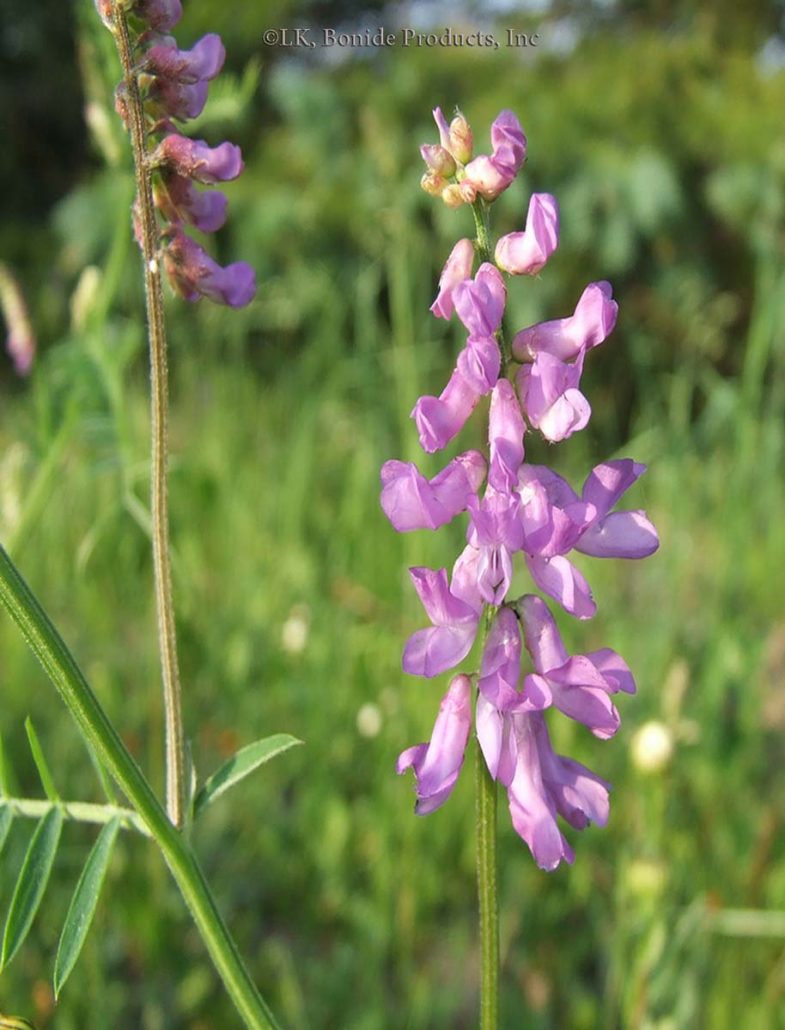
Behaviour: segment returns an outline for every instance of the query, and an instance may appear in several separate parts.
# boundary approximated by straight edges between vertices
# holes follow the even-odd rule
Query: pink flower
[[[416,776],[417,792],[416,814],[423,815],[433,812],[447,800],[456,782],[462,766],[472,722],[471,699],[471,681],[466,675],[457,675],[452,681],[442,700],[429,743],[417,745],[406,750],[399,756],[396,768],[399,775],[413,767]]]
[[[554,197],[549,194],[533,194],[530,200],[525,228],[524,232],[515,232],[501,237],[496,245],[495,256],[496,264],[505,271],[514,275],[535,275],[543,268],[548,259],[558,246],[559,222],[558,206]]]
[[[508,110],[503,110],[492,125],[491,136],[493,151],[491,156],[481,155],[475,158],[466,165],[464,183],[469,183],[485,200],[492,201],[508,187],[517,174],[525,159],[526,149],[526,137],[514,113]]]
[[[429,481],[422,475],[414,464],[388,460],[381,469],[382,486],[381,506],[397,532],[426,528],[435,530],[466,509],[469,498],[475,495],[485,477],[486,461],[478,451],[469,451],[452,460],[439,474]]]
[[[438,294],[431,307],[431,312],[437,317],[447,319],[451,317],[454,307],[452,296],[455,288],[458,284],[471,277],[472,268],[474,259],[474,248],[472,242],[468,239],[461,239],[454,246],[445,264],[440,277]]]
[[[439,398],[427,395],[419,398],[411,414],[417,426],[421,445],[425,451],[431,453],[444,448],[461,429],[473,411],[482,393],[466,380],[457,367]]]
[[[516,376],[523,409],[530,425],[540,431],[547,440],[554,442],[564,440],[587,425],[591,414],[591,408],[588,401],[578,388],[583,368],[584,351],[579,352],[577,359],[571,364],[553,356],[550,352],[542,351],[537,354],[533,363],[523,365]]]
[[[479,621],[481,605],[471,603],[452,592],[448,586],[446,569],[436,570],[419,567],[409,570],[412,581],[432,624],[430,628],[416,631],[408,640],[403,653],[403,668],[407,673],[431,678],[455,666],[466,657],[474,642]]]
[[[512,348],[514,357],[520,361],[530,361],[543,351],[563,361],[568,361],[603,342],[615,328],[619,305],[612,299],[612,287],[605,281],[588,284],[582,295],[571,317],[536,324],[521,331],[513,339]]]

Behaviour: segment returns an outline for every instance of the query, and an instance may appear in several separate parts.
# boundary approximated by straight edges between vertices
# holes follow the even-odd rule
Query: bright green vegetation
[[[569,58],[417,50],[389,52],[383,80],[371,61],[308,72],[270,61],[242,127],[249,168],[234,188],[221,258],[252,260],[262,283],[256,305],[241,313],[171,302],[173,566],[187,727],[200,783],[240,746],[278,731],[304,740],[211,805],[194,829],[195,844],[220,904],[268,1000],[287,1028],[418,1029],[475,1025],[477,958],[471,761],[449,805],[428,819],[414,819],[412,783],[393,774],[398,751],[428,736],[445,683],[405,678],[398,663],[405,638],[423,619],[405,565],[451,562],[463,531],[397,537],[378,508],[378,466],[391,456],[439,469],[444,456],[422,460],[408,413],[419,392],[439,392],[458,346],[457,332],[427,314],[440,265],[454,239],[473,230],[470,210],[445,211],[419,191],[418,143],[436,138],[429,106],[461,104],[484,150],[486,126],[502,105],[516,109],[530,138],[528,188],[552,191],[562,203],[562,245],[539,281],[511,283],[512,328],[569,313],[586,281],[610,278],[622,312],[615,335],[589,358],[583,384],[596,413],[588,432],[548,453],[575,482],[596,461],[628,454],[651,465],[629,502],[646,508],[661,532],[662,551],[645,563],[581,561],[600,606],[592,623],[559,622],[574,650],[614,646],[637,673],[639,696],[621,699],[622,731],[608,744],[561,724],[557,744],[614,783],[610,827],[572,834],[577,864],[550,876],[539,872],[500,810],[502,1001],[506,1027],[775,1027],[785,1004],[785,607],[780,573],[785,566],[785,269],[782,261],[785,76],[758,74],[751,40],[685,22],[679,33],[641,24],[588,37]],[[147,406],[139,276],[126,213],[131,190],[125,155],[110,172],[85,168],[70,194],[20,242],[11,221],[5,254],[25,286],[45,352],[28,383],[5,381],[0,419],[0,536],[62,633],[134,755],[162,786],[163,734],[147,529]],[[41,912],[0,984],[0,1009],[58,1029],[233,1027],[235,1018],[154,847],[137,834],[119,834],[93,928],[53,1016],[49,994],[60,929],[97,828],[66,822]],[[76,730],[9,620],[0,619],[3,739],[18,796],[43,796],[23,728],[31,715],[59,794],[71,800],[104,800]],[[671,764],[647,775],[635,766],[630,747],[636,728],[657,718],[675,735]],[[15,817],[4,846],[0,883],[3,918],[35,823]],[[519,227],[528,197],[515,185],[492,212],[497,233]],[[243,107],[227,89],[220,112],[198,130],[214,140]],[[192,34],[213,28],[210,3],[193,1]],[[104,43],[84,4],[84,52]],[[106,269],[90,309],[88,264]],[[98,55],[88,89],[107,103]],[[81,308],[68,309],[81,276]],[[461,435],[453,451],[482,442]]]

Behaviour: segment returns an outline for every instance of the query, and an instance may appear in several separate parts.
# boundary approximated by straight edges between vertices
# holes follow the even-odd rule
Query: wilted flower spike
[[[550,871],[575,858],[559,820],[578,830],[608,821],[610,785],[577,762],[553,752],[544,713],[546,709],[584,725],[599,741],[613,737],[621,723],[614,696],[635,691],[634,678],[624,659],[608,647],[570,656],[546,601],[532,592],[512,598],[517,554],[537,589],[577,620],[591,619],[598,608],[586,577],[570,558],[574,550],[593,557],[642,558],[656,550],[659,537],[644,511],[613,509],[646,468],[627,458],[598,464],[587,477],[580,495],[552,469],[525,462],[525,433],[536,430],[550,443],[565,440],[588,424],[592,407],[580,389],[585,357],[611,334],[619,311],[609,282],[588,284],[571,316],[519,329],[509,346],[503,333],[507,291],[502,274],[535,276],[558,249],[559,211],[556,199],[546,192],[531,196],[524,230],[502,237],[493,249],[488,237],[488,205],[513,182],[526,157],[527,139],[513,111],[502,111],[491,126],[492,153],[473,156],[472,130],[459,112],[450,125],[439,107],[433,112],[440,140],[420,148],[428,169],[423,186],[455,209],[472,203],[479,234],[475,244],[464,237],[455,244],[442,271],[431,313],[447,320],[456,312],[467,333],[442,394],[419,397],[412,412],[423,448],[429,453],[444,448],[463,428],[483,397],[489,393],[487,460],[475,450],[461,454],[430,479],[411,463],[387,461],[382,469],[382,507],[396,530],[436,529],[456,518],[466,518],[466,543],[448,578],[447,569],[410,568],[411,579],[432,624],[410,636],[403,653],[403,669],[429,679],[459,665],[470,654],[481,624],[487,631],[476,676],[476,734],[489,775],[507,789],[511,821],[541,868]],[[459,775],[470,727],[470,679],[459,673],[443,699],[430,743],[408,749],[399,757],[398,772],[413,767],[417,782],[417,814],[430,813],[445,802]],[[472,277],[476,250],[480,266]]]

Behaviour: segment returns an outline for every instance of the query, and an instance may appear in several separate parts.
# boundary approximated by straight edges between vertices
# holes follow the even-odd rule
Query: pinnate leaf
[[[271,759],[302,742],[289,734],[276,734],[257,741],[241,749],[219,768],[205,783],[195,797],[193,809],[195,817],[201,814],[207,806],[219,796]]]
[[[25,721],[25,727],[32,755],[44,790],[48,799],[55,803],[61,800],[55,786],[54,781],[45,758],[36,732],[29,716]]]
[[[114,818],[103,827],[89,855],[76,886],[68,911],[59,942],[54,971],[54,992],[57,999],[76,962],[91,926],[121,820]]]
[[[44,894],[56,852],[63,823],[63,813],[59,807],[53,807],[39,823],[31,839],[13,894],[4,931],[0,959],[0,966],[5,967],[14,956],[26,937]]]

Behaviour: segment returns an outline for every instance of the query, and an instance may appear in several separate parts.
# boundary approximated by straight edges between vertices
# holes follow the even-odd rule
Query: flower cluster
[[[443,699],[430,742],[407,749],[398,760],[398,773],[413,768],[417,787],[417,813],[426,815],[445,803],[458,777],[472,725],[472,680],[477,681],[476,732],[488,770],[507,790],[512,823],[541,868],[550,870],[575,856],[559,827],[557,815],[576,829],[607,821],[609,784],[575,761],[553,752],[544,711],[554,707],[604,740],[614,735],[620,723],[613,695],[636,690],[625,660],[609,648],[570,657],[545,600],[533,593],[510,599],[514,554],[520,553],[536,588],[578,619],[590,619],[597,609],[588,582],[568,556],[573,550],[595,557],[644,558],[658,548],[657,532],[642,510],[614,510],[621,497],[646,469],[628,458],[601,463],[590,472],[579,494],[550,468],[525,462],[524,434],[537,429],[548,441],[560,441],[586,426],[592,410],[580,387],[584,358],[613,331],[618,310],[607,281],[587,285],[571,316],[523,328],[507,345],[501,329],[506,300],[505,274],[536,275],[558,245],[559,217],[556,200],[546,193],[531,196],[524,229],[499,239],[492,259],[487,233],[487,205],[512,182],[525,157],[526,139],[514,113],[504,110],[492,125],[492,155],[472,157],[472,132],[460,113],[449,126],[438,107],[434,113],[441,143],[421,148],[428,167],[422,186],[450,203],[472,203],[479,231],[477,245],[464,238],[455,245],[444,267],[432,313],[449,320],[455,312],[469,335],[441,395],[420,397],[412,413],[425,452],[440,451],[459,433],[482,396],[490,395],[487,457],[474,449],[461,454],[430,480],[414,464],[388,460],[382,468],[381,506],[396,530],[437,529],[461,513],[468,513],[467,544],[451,571],[410,568],[411,579],[432,625],[413,634],[404,648],[403,669],[411,674],[432,678],[460,664],[471,651],[481,626],[488,627],[477,675],[455,675]],[[524,648],[531,661],[531,672],[522,667]]]
[[[135,47],[139,88],[144,102],[149,166],[154,171],[153,198],[162,219],[161,237],[163,262],[173,289],[191,302],[205,296],[216,302],[240,308],[251,301],[256,293],[255,271],[243,261],[221,268],[184,229],[188,225],[208,234],[217,230],[226,222],[227,198],[217,189],[200,190],[196,184],[209,186],[237,178],[244,168],[240,148],[226,141],[215,147],[182,135],[175,124],[199,116],[206,102],[209,81],[216,77],[224,64],[225,50],[218,34],[205,35],[189,50],[179,50],[175,39],[168,34],[182,15],[181,0],[119,0],[119,5],[141,24]],[[111,30],[116,0],[97,0],[100,14]],[[128,125],[127,99],[124,85],[119,86],[116,96],[117,111]]]

